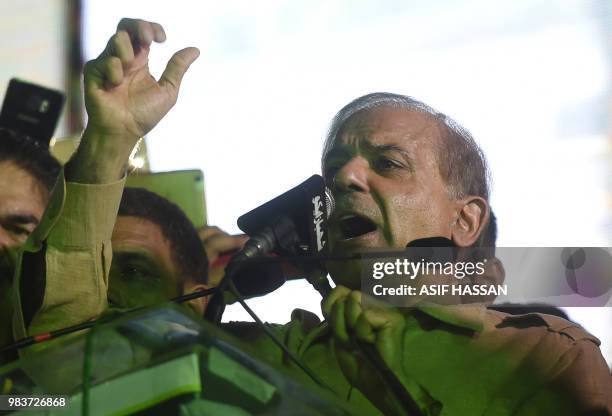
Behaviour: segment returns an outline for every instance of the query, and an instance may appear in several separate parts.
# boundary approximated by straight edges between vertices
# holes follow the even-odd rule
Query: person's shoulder
[[[585,414],[594,409],[612,409],[608,396],[612,386],[610,371],[599,349],[600,341],[578,324],[557,316],[539,313],[530,313],[514,315],[488,309],[485,318],[484,340],[481,344],[500,355],[504,360],[511,359],[513,371],[508,372],[506,396],[516,396],[517,400],[525,403],[517,414]],[[550,408],[556,411],[541,411]],[[565,409],[563,413],[558,410]]]
[[[554,379],[563,379],[565,375],[578,373],[583,374],[589,373],[602,375],[602,380],[609,376],[609,369],[599,349],[600,342],[598,338],[588,332],[578,324],[557,316],[539,313],[529,313],[518,315],[513,315],[496,311],[487,311],[485,329],[487,347],[496,349],[506,356],[511,356],[516,360],[518,368],[522,369],[541,382],[546,383]]]
[[[510,314],[493,310],[487,310],[485,321],[489,328],[494,328],[498,331],[504,331],[514,337],[525,337],[529,336],[544,337],[554,337],[567,342],[562,343],[569,346],[581,341],[587,341],[599,346],[600,342],[598,338],[588,332],[578,324],[558,316],[541,313]]]

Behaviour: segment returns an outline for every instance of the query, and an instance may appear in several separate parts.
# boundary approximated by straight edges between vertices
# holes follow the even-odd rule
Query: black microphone
[[[240,267],[246,260],[273,253],[283,256],[310,255],[326,255],[328,251],[327,220],[332,213],[335,205],[331,192],[320,175],[314,175],[297,186],[243,215],[237,221],[239,228],[251,237],[241,250],[233,256],[225,269],[225,276],[231,276],[239,292],[247,296],[257,296],[272,292],[284,284],[286,279],[279,263],[267,263],[256,265],[248,265],[244,268]],[[211,299],[206,316],[214,322],[218,321],[223,310],[222,293],[229,282],[224,278],[220,285],[220,293]],[[305,268],[311,268],[310,264]]]
[[[326,222],[333,211],[335,205],[332,194],[325,186],[323,178],[319,175],[313,175],[308,179],[292,189],[238,218],[237,223],[240,229],[251,237],[240,252],[233,256],[232,262],[238,262],[274,251],[280,254],[286,254],[295,255],[307,252],[321,254],[327,247],[327,231]]]

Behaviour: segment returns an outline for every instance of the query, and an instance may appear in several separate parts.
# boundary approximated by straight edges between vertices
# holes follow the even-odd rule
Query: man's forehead
[[[0,214],[9,215],[26,215],[40,218],[44,210],[46,203],[46,196],[41,189],[41,186],[33,176],[23,169],[11,162],[0,162]]]
[[[340,138],[355,136],[375,136],[378,134],[382,135],[392,133],[409,138],[416,138],[423,134],[433,132],[437,132],[438,128],[437,120],[433,116],[418,109],[406,108],[399,108],[384,106],[360,111],[350,117],[344,124],[339,133]]]
[[[160,226],[150,220],[143,218],[131,216],[124,216],[118,215],[112,235],[113,248],[120,250],[126,249],[133,250],[137,250],[143,253],[149,253],[153,258],[168,259],[171,257],[171,248],[170,244],[163,234]]]
[[[372,109],[363,110],[353,115],[347,120],[339,131],[325,159],[336,154],[347,152],[350,148],[357,147],[368,149],[400,148],[406,150],[410,150],[416,146],[426,144],[437,145],[440,137],[440,130],[437,120],[431,115],[417,109],[386,107],[380,107]]]
[[[113,231],[112,238],[114,246],[135,246],[153,253],[171,253],[171,244],[164,235],[160,226],[154,222],[148,219],[134,216],[128,216],[118,215],[116,221]]]
[[[142,261],[146,260],[161,266],[167,271],[174,272],[175,267],[172,257],[172,249],[170,244],[163,234],[160,226],[153,222],[144,218],[132,216],[124,216],[118,215],[112,235],[113,252],[118,255],[124,253],[131,256],[123,256],[122,259],[134,258],[139,257]]]

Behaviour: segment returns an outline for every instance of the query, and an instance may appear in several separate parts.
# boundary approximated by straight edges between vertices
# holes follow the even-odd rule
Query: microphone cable
[[[259,325],[265,333],[283,352],[289,358],[308,376],[318,385],[323,388],[335,393],[329,386],[325,383],[294,354],[288,348],[276,335],[257,315],[248,305],[242,295],[240,294],[233,281],[229,280],[228,286],[230,290],[245,311],[253,318],[257,325]]]

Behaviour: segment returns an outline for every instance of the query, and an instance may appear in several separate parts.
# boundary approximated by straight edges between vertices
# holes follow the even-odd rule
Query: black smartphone
[[[66,96],[62,92],[13,78],[9,83],[4,99],[0,115],[0,126],[10,129],[29,136],[47,147],[57,125]]]

